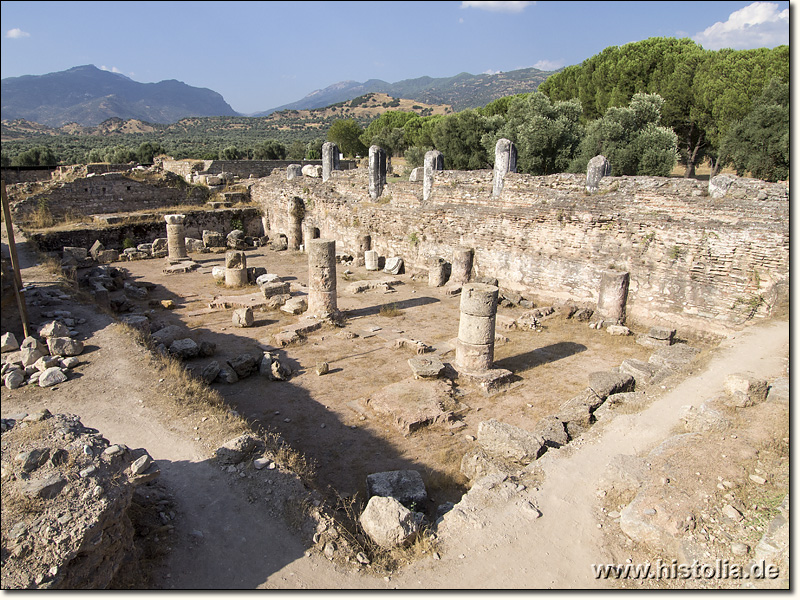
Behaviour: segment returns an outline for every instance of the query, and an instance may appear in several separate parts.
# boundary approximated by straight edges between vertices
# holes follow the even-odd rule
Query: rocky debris
[[[699,349],[683,344],[675,344],[657,349],[656,351],[652,353],[648,360],[652,364],[658,367],[664,367],[674,371],[679,370],[689,365],[696,357],[700,353]]]
[[[234,465],[244,461],[261,446],[261,442],[255,437],[249,434],[244,434],[225,443],[215,451],[215,456],[218,462],[224,465]]]
[[[591,389],[587,388],[585,391],[562,404],[556,417],[563,422],[570,438],[574,439],[584,432],[588,430],[595,421],[593,414],[596,409],[603,404],[603,399]]]
[[[767,564],[776,565],[782,577],[776,582],[776,586],[784,589],[788,588],[790,568],[789,560],[790,540],[790,526],[789,517],[790,509],[789,494],[787,493],[778,509],[778,514],[770,521],[762,537],[754,549],[754,558],[756,562],[763,561]]]
[[[295,298],[291,298],[284,303],[280,308],[281,311],[291,315],[299,315],[306,311],[308,307],[307,301],[305,297],[297,297]]]
[[[220,373],[221,369],[220,363],[216,361],[212,361],[202,368],[200,374],[200,378],[204,381],[209,384],[214,382],[217,378]]]
[[[611,335],[618,336],[628,336],[632,334],[631,330],[627,327],[620,325],[611,325],[606,327],[606,331]]]
[[[140,459],[148,454],[142,449],[132,450],[121,445],[111,446],[96,430],[85,428],[76,415],[51,415],[46,411],[14,419],[3,419],[2,449],[3,471],[2,499],[4,548],[3,565],[3,589],[106,589],[122,564],[136,556],[133,542],[134,532],[128,513],[135,487],[158,476],[158,466]],[[25,509],[32,500],[38,507],[34,513]],[[139,461],[138,475],[129,469]]]
[[[704,432],[709,431],[722,432],[731,427],[732,423],[725,415],[722,411],[715,407],[715,400],[706,400],[700,406],[696,408],[690,405],[684,407],[681,419],[687,432]]]
[[[233,311],[232,316],[232,324],[237,327],[247,328],[254,326],[254,318],[252,309],[248,307],[246,308],[240,308]]]
[[[673,339],[676,332],[675,330],[658,327],[651,327],[647,334],[643,334],[636,337],[636,343],[649,348],[657,348],[666,347],[672,345],[674,340]]]
[[[20,347],[18,342],[14,334],[10,332],[5,332],[0,339],[0,352],[4,353],[18,350]]]
[[[769,383],[765,380],[759,379],[746,374],[734,374],[727,376],[724,385],[724,390],[726,397],[726,404],[738,408],[744,408],[766,401],[769,389]]]
[[[355,294],[362,293],[367,291],[376,290],[387,292],[393,291],[394,286],[402,284],[400,280],[388,278],[377,280],[366,280],[353,282],[346,288],[346,292],[350,294]]]
[[[174,341],[184,338],[186,333],[184,328],[176,325],[168,325],[152,333],[151,336],[154,345],[158,345],[162,344],[167,347],[171,346]]]
[[[53,337],[70,337],[70,331],[68,327],[60,321],[54,320],[43,325],[39,330],[39,337],[46,340]]]
[[[476,481],[486,476],[493,475],[511,476],[519,471],[520,465],[501,457],[491,455],[480,446],[476,445],[465,453],[460,464],[460,472],[471,481]]]
[[[414,357],[409,359],[408,363],[413,373],[415,379],[422,378],[438,378],[444,371],[445,367],[441,360],[434,356],[430,357]]]
[[[651,363],[632,358],[628,358],[623,360],[619,368],[620,373],[629,375],[634,378],[637,386],[643,386],[648,384],[652,381],[658,370],[656,366]]]
[[[420,528],[419,518],[396,499],[389,497],[372,496],[369,500],[359,519],[361,526],[365,532],[378,546],[387,549],[406,544],[416,536]]]
[[[611,395],[634,391],[635,381],[631,375],[626,373],[604,372],[599,371],[590,373],[588,379],[588,387],[599,397],[603,399],[607,398]]]
[[[534,436],[542,440],[543,445],[548,448],[559,448],[569,442],[569,436],[563,422],[557,417],[552,415],[543,418],[538,421],[531,432]]]
[[[412,510],[417,506],[422,506],[428,500],[427,492],[422,478],[419,472],[414,470],[399,470],[371,474],[366,477],[367,498],[378,496],[394,498],[406,507]]]
[[[452,383],[441,379],[419,379],[409,378],[383,388],[363,400],[364,404],[376,412],[389,418],[391,423],[404,435],[408,435],[423,427],[439,424],[452,423],[464,408],[454,397]]]
[[[775,379],[770,386],[766,401],[771,402],[789,404],[790,399],[789,378],[787,377],[781,377]]]
[[[228,361],[227,362],[228,366],[234,371],[239,379],[243,379],[252,375],[259,371],[259,358],[246,353],[244,353]]]
[[[642,407],[647,397],[645,393],[641,391],[636,392],[627,392],[615,393],[608,396],[603,404],[592,413],[596,420],[609,419],[617,408],[627,405],[627,406]]]
[[[183,339],[177,339],[169,345],[169,353],[180,360],[189,360],[200,355],[200,349],[196,342],[190,338],[185,338]]]
[[[432,347],[418,340],[400,337],[388,342],[392,348],[404,348],[408,347],[413,349],[418,354],[423,354],[434,351]]]
[[[544,443],[542,439],[530,432],[519,427],[492,419],[479,423],[477,435],[477,443],[490,455],[494,455],[517,461],[524,465],[538,458],[543,452]]]
[[[284,381],[289,379],[292,373],[290,369],[281,363],[278,353],[265,351],[258,365],[258,370],[260,374],[270,380],[277,381]]]

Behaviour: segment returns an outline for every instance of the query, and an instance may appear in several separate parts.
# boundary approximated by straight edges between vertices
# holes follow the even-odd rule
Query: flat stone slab
[[[388,386],[364,399],[364,403],[376,413],[389,417],[395,427],[404,435],[408,435],[424,427],[439,423],[446,423],[454,420],[456,412],[463,410],[465,407],[453,398],[451,384],[443,380],[433,379],[416,379],[410,378]]]
[[[267,302],[267,298],[260,291],[254,293],[242,295],[230,296],[219,296],[214,298],[209,304],[209,308],[213,309],[226,308],[258,308],[266,306]]]
[[[198,263],[191,261],[183,261],[179,262],[170,264],[163,269],[163,273],[168,275],[171,274],[178,274],[187,273],[192,271],[196,269],[200,266]]]
[[[409,365],[411,368],[414,375],[415,379],[422,378],[437,378],[443,372],[445,367],[441,360],[433,356],[429,357],[415,357],[408,360]]]
[[[489,395],[508,390],[521,384],[521,380],[510,371],[505,369],[492,369],[477,373],[458,370],[453,364],[458,373],[459,382],[479,387],[485,393]]]

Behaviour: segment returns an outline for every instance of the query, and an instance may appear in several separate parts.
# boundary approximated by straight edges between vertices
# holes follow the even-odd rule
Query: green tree
[[[161,154],[165,154],[165,151],[159,142],[143,142],[138,148],[136,152],[136,158],[140,164],[152,164],[154,157]]]
[[[291,142],[288,147],[286,157],[291,160],[301,160],[305,158],[306,150],[306,144],[302,140],[296,139]]]
[[[609,107],[625,107],[636,93],[658,93],[665,101],[661,111],[661,124],[674,130],[680,141],[680,158],[685,167],[685,176],[693,177],[695,166],[705,157],[710,158],[715,169],[719,167],[716,159],[722,137],[733,122],[743,117],[770,77],[777,76],[783,81],[789,81],[789,64],[788,45],[772,49],[706,51],[690,39],[651,38],[638,42],[606,48],[600,53],[547,79],[537,88],[555,101],[580,98],[585,123],[601,117]]]
[[[720,157],[723,162],[733,165],[738,175],[743,176],[749,173],[754,177],[770,181],[777,181],[787,179],[789,175],[790,157],[790,84],[774,77],[753,104],[749,113],[741,120],[734,123],[728,130],[721,144]]]
[[[222,149],[220,153],[220,159],[225,161],[236,160],[240,160],[244,154],[235,146],[229,146]]]
[[[647,175],[668,176],[674,167],[677,157],[677,135],[670,129],[658,125],[663,99],[656,94],[635,94],[627,108],[610,107],[602,118],[595,120],[587,126],[586,133],[579,146],[576,158],[572,163],[569,170],[573,172],[584,172],[590,159],[601,153],[610,161],[613,175]]]
[[[363,133],[363,128],[353,119],[347,119],[334,121],[328,131],[327,140],[336,143],[341,153],[348,157],[362,156],[366,153],[367,148],[363,143],[360,138]]]
[[[316,139],[318,140],[313,140],[307,143],[306,148],[305,159],[310,160],[320,160],[322,157],[322,147],[324,143],[324,139]]]
[[[16,155],[11,161],[11,166],[53,166],[59,163],[58,159],[52,149],[46,146],[35,146]]]
[[[267,140],[255,146],[253,150],[253,158],[256,160],[285,160],[287,153],[287,149],[283,144],[276,140]]]
[[[584,133],[584,128],[580,121],[582,113],[580,103],[577,99],[553,103],[541,92],[510,97],[509,102],[505,103],[505,123],[495,135],[485,137],[484,142],[487,152],[492,157],[496,141],[501,138],[506,138],[515,143],[518,152],[517,167],[520,172],[541,175],[567,171],[576,154],[578,146]]]
[[[503,123],[502,117],[484,117],[476,110],[469,109],[448,116],[436,123],[433,129],[432,136],[435,148],[443,152],[445,164],[449,169],[460,170],[471,170],[491,168],[494,158],[493,154],[489,154],[482,142],[484,136],[493,136]]]

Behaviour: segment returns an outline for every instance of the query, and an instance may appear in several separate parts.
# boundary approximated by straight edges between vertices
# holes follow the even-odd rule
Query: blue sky
[[[232,2],[45,2],[4,0],[1,4],[0,78],[45,74],[87,64],[124,74],[140,83],[173,79],[219,92],[236,111],[249,114],[296,101],[312,92],[343,80],[365,81],[373,78],[393,82],[422,76],[445,77],[467,71],[474,74],[534,67],[549,70],[577,63],[611,46],[658,36],[691,38],[707,49],[772,47],[789,43],[789,2],[737,2],[715,1],[663,2],[556,2]]]

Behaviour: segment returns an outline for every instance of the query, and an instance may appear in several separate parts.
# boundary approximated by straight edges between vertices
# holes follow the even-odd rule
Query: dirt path
[[[607,462],[617,454],[634,454],[652,447],[670,435],[684,404],[696,405],[721,391],[726,374],[748,371],[767,379],[784,373],[789,341],[789,322],[772,322],[750,328],[724,342],[703,371],[668,391],[642,413],[618,416],[607,425],[597,426],[585,439],[557,452],[548,452],[542,462],[545,478],[539,490],[524,490],[515,498],[482,515],[485,526],[450,531],[442,543],[440,561],[429,556],[395,574],[388,581],[340,567],[308,550],[283,520],[264,511],[264,502],[252,502],[241,487],[230,481],[211,460],[210,448],[193,438],[191,427],[171,421],[174,417],[148,407],[148,399],[163,392],[157,379],[142,370],[147,359],[144,350],[131,346],[128,338],[116,332],[109,317],[95,314],[86,340],[91,349],[79,377],[53,389],[3,390],[3,414],[40,409],[78,414],[86,426],[97,428],[111,442],[146,448],[161,467],[163,483],[176,498],[179,516],[167,563],[152,576],[153,587],[183,589],[349,589],[372,588],[427,589],[498,589],[593,588],[605,585],[592,577],[590,564],[605,562],[596,514],[596,482]],[[519,508],[519,500],[530,500],[543,514],[536,520]],[[33,267],[22,275],[26,282],[45,278]],[[92,316],[93,308],[75,305],[68,309]]]

